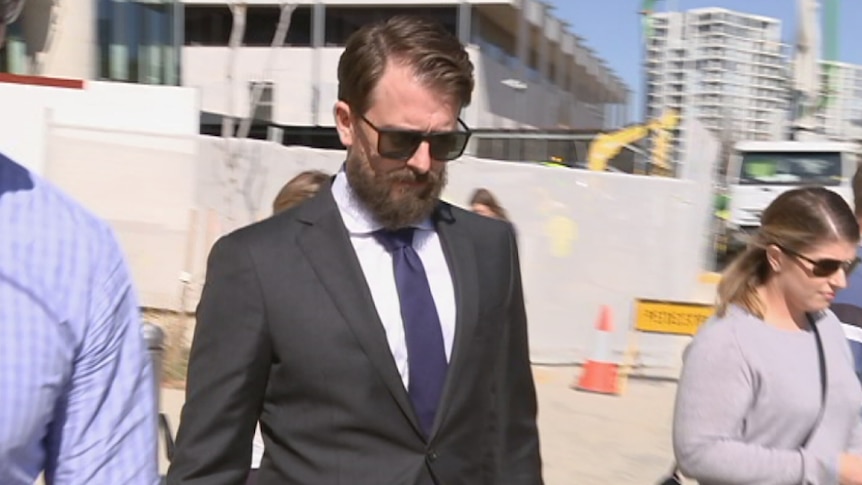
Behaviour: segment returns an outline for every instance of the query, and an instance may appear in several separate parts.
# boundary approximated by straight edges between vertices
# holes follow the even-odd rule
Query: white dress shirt
[[[384,328],[391,352],[405,388],[409,385],[408,359],[404,328],[394,273],[393,257],[371,233],[382,228],[356,198],[343,170],[337,174],[332,186],[332,193],[359,261],[380,319]],[[450,359],[455,329],[456,311],[453,281],[439,238],[430,219],[415,225],[413,246],[423,264],[440,321],[447,363]]]

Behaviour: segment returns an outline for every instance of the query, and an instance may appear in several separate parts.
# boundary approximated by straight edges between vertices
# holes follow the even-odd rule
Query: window
[[[249,6],[246,15],[246,24],[243,42],[243,46],[270,46],[275,35],[282,9],[276,6]],[[285,40],[285,45],[297,47],[311,47],[312,14],[310,6],[298,7],[292,12],[288,31]]]
[[[176,28],[174,20],[178,6],[175,0],[164,0],[156,3],[151,0],[99,0],[97,12],[98,17],[97,30],[99,50],[99,77],[103,79],[151,84],[161,84],[174,85],[179,84],[179,56],[177,41],[180,35]]]
[[[343,46],[349,36],[363,25],[400,14],[417,14],[438,22],[445,26],[452,34],[457,35],[457,7],[367,7],[338,7],[334,6],[325,10],[325,46]]]
[[[232,25],[232,15],[228,6],[203,6],[185,5],[185,46],[228,46]]]
[[[838,185],[841,179],[842,159],[841,154],[836,152],[810,153],[768,152],[751,152],[743,154],[741,169],[741,184],[756,185],[799,185],[803,184]],[[766,131],[766,125],[757,128],[761,131]]]
[[[0,71],[15,74],[30,74],[29,59],[27,55],[27,48],[22,29],[22,22],[19,20],[7,27],[6,40],[5,45],[0,50]]]
[[[272,121],[273,117],[274,101],[274,83],[265,81],[249,82],[249,98],[250,104],[253,99],[253,94],[257,86],[260,90],[260,96],[252,118],[255,120],[268,121]]]
[[[528,68],[531,70],[537,71],[539,67],[539,54],[534,50],[530,50],[527,57],[528,61]]]
[[[185,35],[184,44],[188,46],[228,46],[233,23],[233,16],[228,6],[199,6],[190,4],[185,6]],[[246,23],[242,45],[247,46],[271,46],[282,10],[276,6],[247,6]],[[285,46],[311,46],[312,7],[302,6],[296,8],[291,15],[289,28],[285,40]]]

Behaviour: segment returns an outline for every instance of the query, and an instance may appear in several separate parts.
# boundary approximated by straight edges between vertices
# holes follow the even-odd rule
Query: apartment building
[[[231,55],[228,45],[233,16],[226,0],[184,0],[184,43],[181,56],[182,84],[200,88],[202,110],[213,115],[246,116],[253,87],[262,84],[262,97],[254,118],[281,126],[332,127],[337,85],[336,67],[347,37],[363,24],[399,13],[415,13],[438,20],[466,44],[477,72],[473,104],[461,116],[470,127],[498,129],[525,128],[599,128],[619,126],[627,122],[628,87],[562,21],[552,15],[550,5],[534,0],[303,0],[293,13],[285,47],[270,49],[280,11],[276,0],[247,0],[246,5],[246,28],[242,44],[233,54],[233,65],[229,67]]]
[[[646,86],[646,116],[653,119],[668,107],[680,112],[682,126],[686,117],[695,116],[723,140],[768,140],[782,137],[786,129],[789,105],[788,68],[785,46],[781,42],[781,22],[776,19],[716,8],[705,8],[681,12],[658,13],[654,15],[654,27],[647,41],[645,56]],[[676,157],[683,155],[687,147],[677,144]]]
[[[816,117],[819,127],[826,136],[844,141],[849,140],[862,143],[862,66],[838,62],[822,62],[821,67],[821,74],[824,85],[830,85],[830,94],[822,111]]]

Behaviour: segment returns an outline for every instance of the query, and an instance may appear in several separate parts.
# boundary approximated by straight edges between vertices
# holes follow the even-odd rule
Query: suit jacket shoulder
[[[294,240],[304,227],[316,221],[325,216],[338,216],[338,210],[328,186],[322,189],[312,198],[292,208],[235,230],[222,237],[249,249],[254,253],[263,250],[268,254],[272,250],[283,251],[287,242]]]
[[[462,232],[471,236],[477,242],[490,243],[503,241],[514,235],[514,229],[511,223],[477,214],[473,212],[453,205],[446,202],[441,201],[437,211],[437,215],[438,223],[456,224]]]

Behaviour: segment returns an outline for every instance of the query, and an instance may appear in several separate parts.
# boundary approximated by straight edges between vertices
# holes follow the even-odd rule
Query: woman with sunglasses
[[[761,226],[745,251],[728,267],[718,288],[716,315],[704,324],[686,351],[676,399],[673,438],[675,454],[681,473],[703,484],[788,484],[862,484],[862,429],[859,424],[862,394],[839,321],[827,308],[837,291],[845,286],[847,276],[857,265],[856,248],[859,241],[859,226],[852,211],[840,196],[822,187],[795,189],[780,195],[763,213]]]

